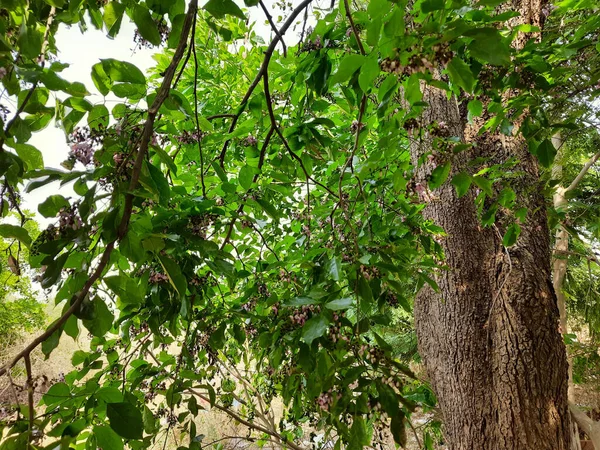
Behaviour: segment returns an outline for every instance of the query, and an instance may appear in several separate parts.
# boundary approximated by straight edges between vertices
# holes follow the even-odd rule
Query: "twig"
[[[321,187],[333,196],[337,198],[338,196],[330,189],[310,176],[302,160],[291,148],[287,140],[283,135],[277,123],[274,113],[271,96],[269,88],[268,76],[268,72],[265,72],[264,77],[264,90],[268,111],[272,126],[279,137],[290,156],[296,160],[304,173],[305,177],[311,181],[316,185]]]
[[[222,250],[229,241],[231,237],[232,232],[236,222],[239,216],[243,211],[245,204],[245,200],[238,208],[235,215],[231,220],[228,226],[228,230],[226,234],[225,238],[220,248]],[[258,167],[259,172],[263,166],[267,148],[274,132],[275,131],[273,127],[271,127],[266,135],[265,140],[261,148],[259,160]],[[259,173],[256,173],[253,178],[253,183],[257,181]]]
[[[192,34],[190,48],[192,49],[194,58],[194,83],[193,87],[195,120],[196,124],[197,140],[200,162],[200,174],[202,191],[203,197],[206,197],[206,187],[204,177],[204,160],[200,135],[200,128],[198,112],[198,98],[197,94],[198,76],[198,63],[195,43],[195,39],[196,17],[194,17],[194,24],[192,28]]]
[[[272,29],[281,42],[283,50],[284,57],[287,57],[287,47],[283,39],[283,37],[280,33],[272,19],[272,17],[262,0],[259,0],[259,3]]]
[[[355,25],[350,9],[348,0],[344,0],[344,3],[346,15],[349,21],[351,28],[356,40],[361,54],[365,56],[365,50],[361,41],[359,33]]]
[[[579,173],[569,186],[565,189],[565,193],[571,191],[577,187],[588,171],[600,158],[600,151],[593,156],[593,157],[588,160]]]
[[[292,442],[286,440],[282,437],[276,433],[261,426],[247,421],[238,415],[234,412],[226,408],[215,403],[213,407],[223,412],[233,418],[233,419],[251,429],[262,432],[277,439],[280,439],[283,445],[289,446],[291,448],[295,450],[304,450],[303,448]],[[187,391],[196,396],[200,398],[208,403],[211,403],[209,398],[197,391],[190,387]]]
[[[34,413],[33,383],[32,369],[31,364],[30,356],[29,354],[24,357],[27,377],[26,384],[28,395],[28,431],[27,448],[30,449],[33,435]]]

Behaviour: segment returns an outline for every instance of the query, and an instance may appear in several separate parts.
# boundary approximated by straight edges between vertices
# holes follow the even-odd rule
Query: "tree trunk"
[[[445,433],[448,447],[453,450],[513,450],[517,449],[554,450],[572,450],[580,446],[574,435],[567,400],[568,381],[566,352],[559,330],[559,312],[551,278],[551,252],[544,197],[540,192],[537,162],[521,137],[488,134],[477,136],[478,127],[467,124],[464,114],[455,99],[447,99],[445,93],[433,87],[424,87],[424,98],[430,105],[422,119],[421,129],[434,122],[446,124],[451,135],[477,144],[471,152],[464,152],[452,157],[453,174],[468,169],[467,163],[477,157],[486,157],[499,164],[511,157],[519,161],[513,172],[511,186],[516,192],[518,205],[528,207],[528,214],[517,243],[508,249],[503,246],[502,237],[507,227],[517,219],[508,211],[499,209],[494,227],[482,227],[477,214],[474,188],[459,199],[449,182],[426,197],[425,214],[448,233],[442,242],[447,268],[437,276],[440,293],[430,288],[422,289],[415,302],[415,319],[421,355],[444,417]],[[414,137],[411,152],[413,164],[425,160],[416,170],[417,181],[425,187],[436,158],[421,158],[432,151],[432,136],[425,135],[420,138]],[[521,12],[521,21],[539,26],[541,5],[536,0],[515,2],[513,7]]]

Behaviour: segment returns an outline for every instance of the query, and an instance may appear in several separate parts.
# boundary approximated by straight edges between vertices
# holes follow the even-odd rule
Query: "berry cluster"
[[[256,137],[252,136],[253,135],[248,135],[247,137],[242,140],[242,145],[246,147],[248,147],[256,145],[258,141],[257,141]]]
[[[343,312],[340,314],[334,313],[333,317],[334,323],[329,329],[329,335],[333,342],[343,341],[348,342],[349,338],[342,334],[342,326],[341,319],[346,316]]]
[[[0,117],[3,122],[6,122],[9,112],[9,110],[5,105],[1,104],[0,105]],[[4,71],[7,69],[3,68],[0,68],[0,69],[4,69]],[[0,79],[2,78],[0,75]]]
[[[152,284],[156,284],[167,283],[169,280],[168,276],[162,273],[158,272],[154,270],[151,270],[149,278],[149,283]]]
[[[83,223],[78,214],[78,210],[76,205],[69,207],[64,207],[60,209],[59,214],[59,230],[64,231],[68,229],[77,230],[82,227]]]
[[[103,134],[87,127],[77,127],[68,137],[69,147],[70,145],[69,161],[73,162],[77,161],[86,166],[93,162],[94,151],[95,147],[102,145],[103,139]]]
[[[160,44],[165,44],[168,38],[170,33],[170,29],[167,23],[163,17],[159,19],[154,21],[158,30],[160,37]],[[140,35],[138,28],[137,30],[136,28],[133,40],[135,44],[134,51],[145,48],[150,49],[155,46]]]
[[[364,344],[358,349],[359,356],[363,357],[372,364],[378,363],[384,356],[384,351],[376,347],[370,347]]]
[[[205,214],[190,216],[189,221],[187,227],[191,232],[193,234],[203,239],[206,239],[208,227],[214,224],[218,217],[216,214]]]
[[[292,324],[296,325],[303,326],[310,316],[316,312],[320,312],[320,306],[310,305],[303,305],[302,307],[294,310],[290,316]]]
[[[130,336],[136,336],[140,334],[145,333],[149,331],[149,326],[146,322],[142,322],[139,328],[134,327],[136,326],[131,325],[129,329],[129,332]]]
[[[190,132],[185,130],[177,138],[178,141],[183,144],[192,144],[200,142],[205,135],[202,131],[196,130]]]
[[[368,281],[375,278],[380,278],[381,274],[378,268],[373,266],[369,266],[361,265],[360,268],[360,272],[364,278]]]

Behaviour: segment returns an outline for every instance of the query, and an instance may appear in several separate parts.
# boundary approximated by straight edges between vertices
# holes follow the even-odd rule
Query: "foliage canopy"
[[[445,231],[420,214],[442,184],[452,183],[460,196],[474,188],[482,226],[493,226],[499,208],[513,212],[501,235],[506,248],[516,244],[529,205],[517,204],[512,186],[514,161],[472,160],[470,170],[451,175],[452,159],[471,148],[483,133],[522,134],[543,168],[550,168],[558,151],[550,141],[553,133],[575,131],[597,120],[588,101],[599,94],[600,14],[593,0],[564,0],[545,13],[548,22],[544,33],[527,25],[511,26],[516,13],[502,1],[430,0],[372,0],[356,10],[344,0],[319,13],[314,29],[302,22],[312,0],[296,3],[266,45],[246,21],[246,12],[230,0],[211,0],[201,9],[192,1],[0,0],[0,72],[6,94],[17,101],[17,111],[4,118],[1,136],[2,215],[19,208],[19,193],[42,189],[51,183],[74,184],[75,200],[54,193],[37,207],[40,214],[57,222],[35,237],[24,227],[0,225],[0,235],[29,249],[29,265],[42,270],[41,287],[56,290],[55,303],[63,306],[63,316],[0,372],[4,374],[39,345],[48,356],[64,338],[90,333],[90,350],[73,354],[74,371],[51,387],[34,413],[31,404],[16,421],[6,425],[3,449],[42,448],[40,429],[48,433],[43,448],[150,448],[175,428],[188,436],[180,448],[201,449],[202,439],[193,419],[207,403],[251,428],[252,438],[300,449],[303,424],[322,431],[340,447],[356,450],[380,439],[379,427],[386,424],[399,444],[406,442],[406,420],[417,406],[431,408],[436,400],[381,336],[395,307],[411,312],[413,294],[426,284],[436,289],[435,273],[444,269],[440,243]],[[138,44],[165,47],[156,57],[157,69],[146,75],[130,62],[104,58],[91,68],[91,82],[103,96],[115,96],[118,103],[94,102],[85,84],[63,80],[54,35],[61,24],[100,28],[114,38],[127,16],[138,26]],[[461,142],[443,121],[421,127],[426,86],[442,89],[466,110],[475,135],[471,142]],[[41,151],[27,142],[53,120],[64,129],[72,152],[61,168],[45,168]],[[411,161],[408,146],[426,135],[433,136],[433,150],[423,158],[436,165],[426,186],[411,179],[420,161]],[[286,405],[283,420],[275,424],[267,408],[275,396]],[[299,20],[300,43],[285,47],[285,33]],[[246,1],[246,7],[264,7],[263,2]],[[540,188],[552,190],[549,177]]]

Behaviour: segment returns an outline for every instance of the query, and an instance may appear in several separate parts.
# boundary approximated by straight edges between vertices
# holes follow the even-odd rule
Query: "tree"
[[[550,139],[558,130],[581,127],[578,116],[556,118],[550,113],[568,96],[577,58],[595,51],[598,32],[595,2],[566,0],[551,12],[546,2],[372,0],[363,8],[336,1],[311,30],[306,26],[311,0],[294,4],[278,26],[262,2],[246,1],[246,6],[262,8],[273,31],[268,46],[252,30],[242,9],[229,0],[211,0],[198,10],[197,2],[10,1],[3,3],[2,85],[17,101],[17,111],[2,129],[0,160],[6,203],[18,207],[18,189],[30,192],[54,181],[74,182],[75,201],[54,193],[38,206],[40,214],[58,221],[33,241],[24,228],[1,229],[3,237],[31,246],[30,265],[43,270],[41,287],[56,288],[56,303],[64,305],[62,316],[0,370],[1,376],[23,361],[30,393],[27,414],[6,427],[5,448],[35,448],[42,433],[75,448],[149,448],[175,429],[189,436],[182,448],[201,449],[202,434],[194,420],[200,398],[249,428],[248,438],[301,450],[311,444],[301,425],[307,422],[339,447],[354,449],[382,441],[382,426],[389,426],[396,442],[403,445],[414,408],[433,406],[433,397],[381,336],[395,307],[414,313],[420,352],[443,415],[447,443],[451,449],[577,448],[567,402],[567,359],[558,326],[559,315],[551,278],[545,187],[539,167],[549,168],[557,152]],[[53,37],[59,24],[89,24],[115,37],[126,15],[137,24],[137,44],[164,47],[154,72],[146,75],[129,62],[106,58],[92,67],[91,80],[100,94],[121,99],[109,110],[106,103],[92,104],[84,83],[69,83],[59,75],[64,65],[46,60],[57,53]],[[74,370],[42,397],[48,414],[36,415],[30,354],[38,346],[49,355],[64,336],[77,337],[82,326],[92,335],[90,351],[73,354]],[[39,150],[27,143],[32,132],[40,131],[53,117],[64,129],[72,152],[63,170],[44,168]],[[577,96],[592,95],[597,81],[594,65],[578,82]],[[278,425],[267,411],[274,396],[285,404],[284,418]],[[300,43],[291,47],[286,36],[296,24]],[[70,96],[47,105],[56,90]]]
[[[20,250],[18,245],[10,245],[0,238],[0,328],[2,332],[0,339],[0,346],[5,349],[12,344],[25,332],[30,332],[38,330],[45,324],[45,318],[44,305],[39,302],[32,287],[30,275],[27,266],[28,253],[25,248]],[[40,233],[37,225],[33,220],[28,220],[25,227],[30,236],[35,236]],[[3,225],[3,230],[10,230],[12,225]]]

